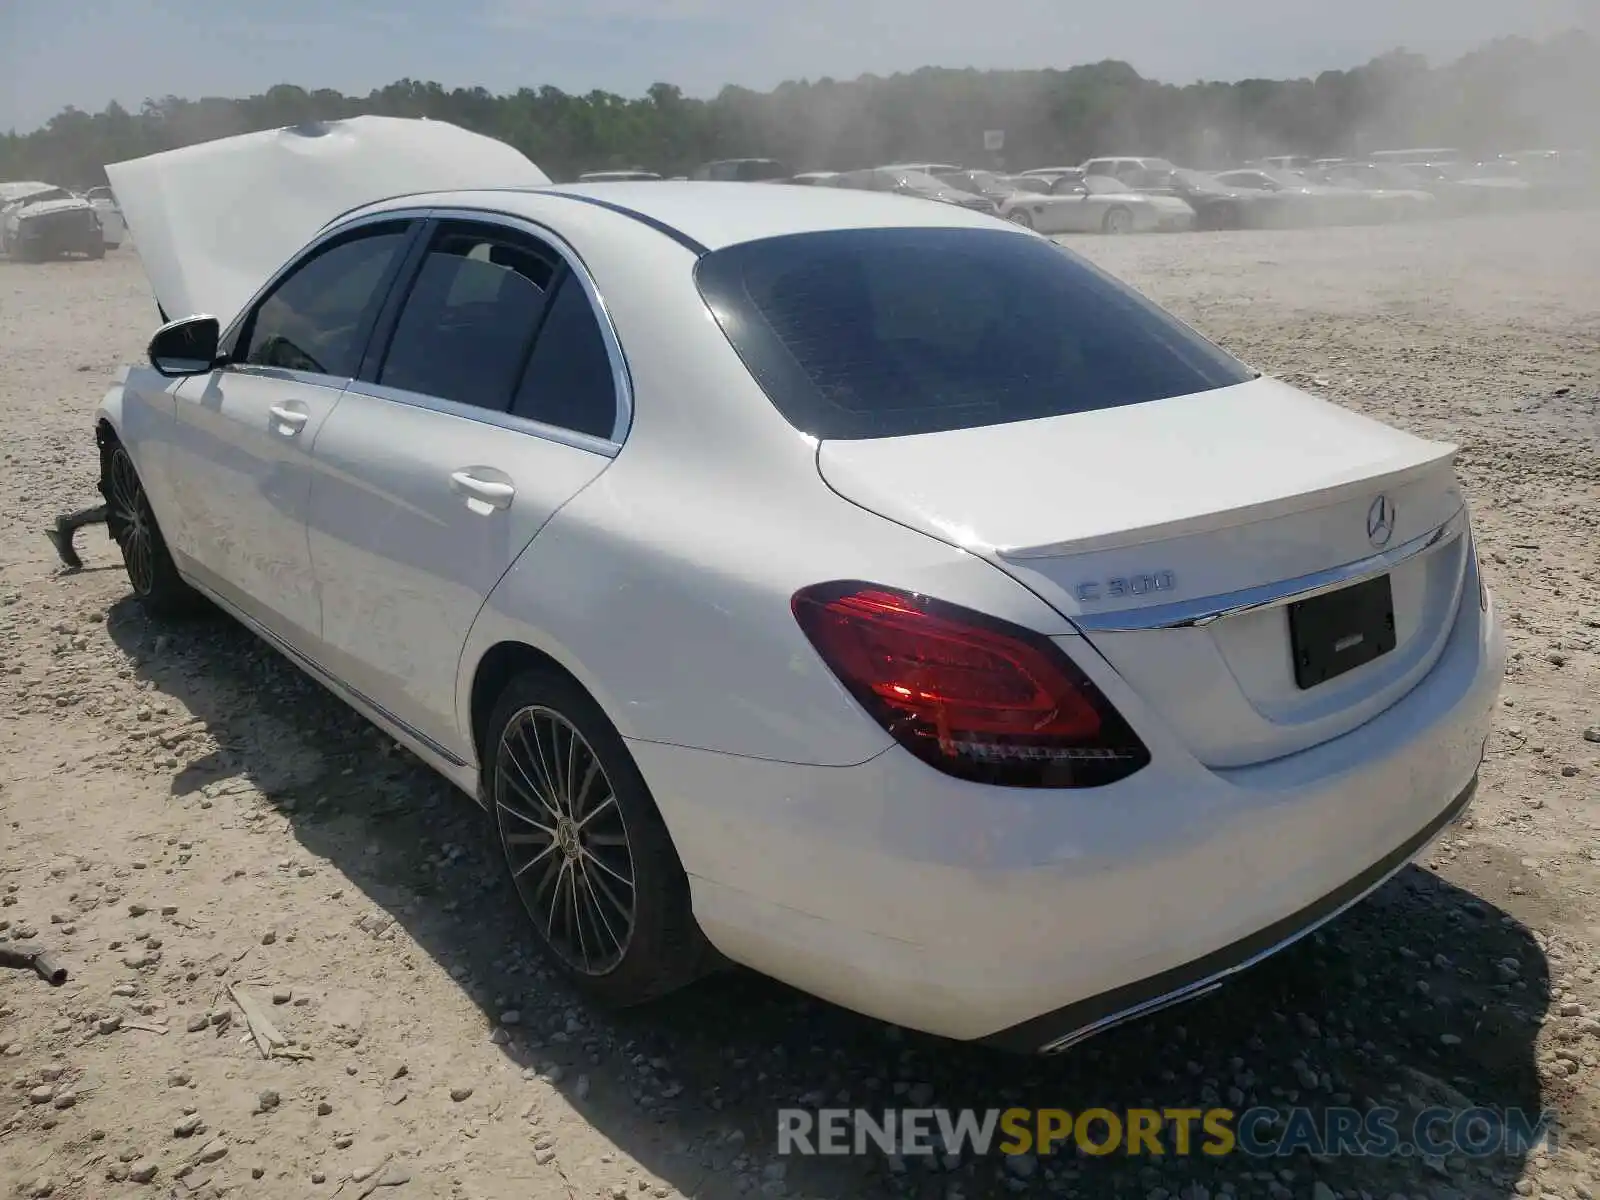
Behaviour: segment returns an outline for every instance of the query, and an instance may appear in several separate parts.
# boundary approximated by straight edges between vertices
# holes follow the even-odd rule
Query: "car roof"
[[[39,181],[0,182],[0,202],[8,203],[20,199],[50,191],[62,190],[55,185]]]
[[[532,220],[548,220],[561,204],[588,204],[627,216],[705,251],[769,237],[841,229],[892,227],[947,227],[1012,228],[1009,223],[952,205],[912,201],[903,196],[846,189],[814,189],[769,186],[758,182],[665,181],[561,185],[549,187],[424,193],[381,201],[346,214],[341,220],[386,209],[428,206],[475,208],[523,216]]]

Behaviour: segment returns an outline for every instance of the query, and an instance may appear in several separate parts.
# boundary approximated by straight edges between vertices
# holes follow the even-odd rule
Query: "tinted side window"
[[[531,239],[489,226],[449,223],[439,229],[402,309],[377,383],[492,410],[506,411],[527,357],[555,270],[555,258]]]
[[[1248,381],[1250,370],[1108,274],[1046,240],[998,230],[886,228],[799,234],[735,244],[703,256],[695,270],[700,291],[735,349],[783,416],[800,431],[825,440],[903,436],[1079,413],[1198,393]]]
[[[512,407],[513,414],[557,427],[602,438],[611,438],[616,421],[617,401],[612,366],[596,315],[580,282],[569,273],[558,286]]]
[[[357,370],[372,317],[382,302],[390,271],[407,242],[408,222],[374,226],[314,252],[314,256],[297,266],[258,306],[245,333],[245,351],[240,360],[248,364],[317,373],[338,377],[351,376]]]

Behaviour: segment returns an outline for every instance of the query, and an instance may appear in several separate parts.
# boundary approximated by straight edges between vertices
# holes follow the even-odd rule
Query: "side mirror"
[[[195,316],[165,324],[152,338],[148,347],[148,355],[152,365],[162,376],[171,378],[195,376],[208,373],[217,365],[220,328],[218,319],[212,316]]]

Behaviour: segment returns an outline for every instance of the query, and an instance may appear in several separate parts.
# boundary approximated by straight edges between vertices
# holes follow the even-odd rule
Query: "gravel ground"
[[[137,358],[156,317],[136,256],[123,250],[100,262],[0,267],[0,941],[56,949],[74,969],[67,987],[0,970],[0,1196],[539,1197],[1074,1195],[1088,1197],[1581,1197],[1600,1181],[1600,786],[1600,215],[1570,215],[1404,227],[1083,240],[1077,245],[1261,368],[1427,435],[1458,441],[1490,579],[1507,616],[1513,656],[1477,804],[1420,863],[1333,926],[1205,999],[1051,1061],[1008,1058],[887,1028],[741,973],[709,980],[656,1007],[615,1017],[589,1009],[548,978],[523,931],[474,808],[249,636],[222,620],[156,626],[131,604],[111,545],[91,531],[85,572],[62,574],[39,530],[49,516],[94,500],[90,413],[119,363]],[[775,1108],[787,1104],[931,1104],[946,1106],[1310,1105],[1506,1106],[1557,1111],[1564,1134],[1553,1151],[1517,1158],[1087,1158],[920,1162],[775,1158]],[[229,987],[255,999],[300,1057],[260,1057]]]

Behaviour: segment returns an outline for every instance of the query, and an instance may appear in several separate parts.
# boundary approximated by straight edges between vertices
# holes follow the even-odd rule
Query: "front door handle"
[[[286,437],[292,437],[299,433],[309,419],[310,414],[302,409],[292,408],[281,405],[274,405],[269,407],[269,412],[276,422],[274,427],[277,432]]]
[[[468,508],[483,516],[494,510],[504,510],[510,506],[515,494],[515,488],[510,482],[481,478],[468,470],[452,472],[450,478],[452,490],[466,497]]]

